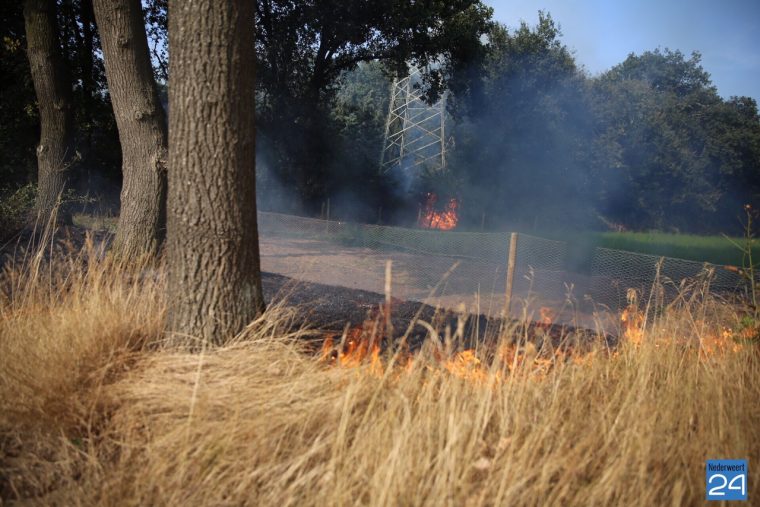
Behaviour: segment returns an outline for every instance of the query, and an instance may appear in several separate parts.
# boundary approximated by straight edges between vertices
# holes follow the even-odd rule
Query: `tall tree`
[[[56,24],[55,0],[26,0],[24,4],[24,13],[27,44],[27,49],[40,117],[40,139],[37,147],[38,173],[38,190],[36,206],[39,217],[45,222],[50,218],[66,186],[70,167],[78,157],[74,144],[71,101],[71,83],[62,61]],[[61,209],[58,215],[59,221],[68,221],[69,216]]]
[[[653,228],[668,230],[724,232],[726,227],[732,227],[743,203],[757,204],[757,178],[749,175],[757,173],[758,147],[760,142],[756,104],[749,98],[735,98],[727,102],[722,99],[701,64],[700,55],[695,53],[688,57],[678,51],[657,50],[631,56],[599,77],[594,82],[595,103],[599,133],[616,156],[598,169],[598,181],[606,197],[601,201],[602,211],[616,221],[636,229]]]
[[[532,27],[524,22],[512,31],[501,25],[494,26],[489,34],[486,54],[480,64],[468,70],[475,75],[463,80],[471,85],[454,91],[451,103],[460,120],[451,130],[456,141],[448,167],[457,176],[449,187],[462,198],[462,220],[474,225],[485,223],[507,227],[564,227],[568,224],[586,225],[591,218],[586,196],[588,190],[584,150],[591,133],[591,117],[586,111],[585,77],[577,67],[571,52],[562,42],[560,31],[550,15],[540,12],[538,24]]]
[[[144,18],[140,0],[93,0],[93,6],[101,38],[109,90],[118,127],[122,154],[123,184],[121,194],[121,209],[114,247],[118,254],[129,257],[144,254],[155,255],[165,236],[166,200],[167,129],[165,114],[159,99],[150,61]]]
[[[76,148],[82,158],[71,175],[71,186],[78,191],[86,190],[98,193],[104,190],[118,190],[109,183],[102,187],[103,177],[116,180],[112,183],[121,183],[121,152],[118,136],[118,131],[108,88],[99,31],[95,23],[92,0],[56,0],[58,14],[57,19],[61,39],[62,55],[72,83],[72,106],[75,137],[77,141]]]
[[[198,0],[191,2],[171,0],[169,4],[169,32],[172,42],[170,64],[171,85],[169,92],[169,182],[167,250],[170,342],[198,347],[203,342],[220,343],[239,332],[264,309],[260,271],[256,215],[254,99],[254,4],[246,0]]]

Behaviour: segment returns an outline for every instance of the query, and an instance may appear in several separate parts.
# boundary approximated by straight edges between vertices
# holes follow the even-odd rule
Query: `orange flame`
[[[329,334],[325,336],[320,353],[321,360],[336,365],[347,367],[356,367],[369,361],[370,371],[376,374],[383,374],[383,365],[380,356],[381,348],[380,343],[386,332],[386,315],[390,314],[390,308],[383,304],[377,310],[372,312],[362,324],[346,330],[343,335]]]
[[[455,354],[452,358],[445,361],[442,365],[444,369],[454,376],[478,383],[484,382],[488,380],[488,372],[476,355],[474,350],[468,349]]]
[[[737,334],[733,329],[725,327],[719,332],[715,332],[701,339],[700,344],[700,356],[704,359],[714,356],[722,355],[730,352],[737,353],[742,350],[743,344],[735,339],[736,334],[741,338],[745,338],[746,334],[741,332]]]
[[[443,373],[479,386],[498,386],[512,376],[523,376],[539,381],[547,378],[551,371],[561,364],[573,364],[581,366],[589,366],[595,358],[595,354],[577,353],[571,350],[556,350],[550,356],[540,352],[529,342],[522,346],[513,343],[500,346],[496,353],[495,364],[485,363],[473,349],[464,349],[449,356],[438,353],[433,354],[433,362],[423,364],[423,368],[436,372]],[[372,321],[365,321],[365,326],[358,326],[347,331],[342,347],[336,344],[334,335],[328,336],[324,341],[321,356],[321,360],[333,366],[347,368],[368,367],[367,372],[375,377],[382,377],[388,367],[380,356],[381,349],[377,340],[373,340],[366,331],[366,327]],[[399,368],[396,374],[401,375],[411,372],[416,361],[414,356],[408,353],[395,362]]]
[[[642,343],[644,335],[643,325],[644,321],[644,315],[633,305],[629,305],[622,313],[620,317],[623,327],[623,336],[632,343],[637,346]]]
[[[394,356],[393,365],[386,364],[381,356],[381,340],[385,336],[384,317],[389,310],[382,304],[379,309],[373,312],[363,324],[346,330],[343,335],[327,334],[322,345],[321,360],[335,367],[350,368],[361,368],[366,373],[379,378],[387,375],[389,368],[394,368],[393,379],[409,373],[420,367],[436,375],[443,374],[480,386],[495,387],[502,384],[512,377],[523,377],[538,381],[544,380],[557,368],[566,365],[588,368],[604,358],[614,360],[620,356],[620,350],[609,351],[569,347],[539,349],[530,341],[523,343],[503,343],[493,349],[486,348],[482,353],[470,348],[447,354],[438,342],[433,350],[429,361],[418,362],[419,358],[407,350]],[[737,339],[745,337],[754,339],[756,330],[733,330],[727,327],[718,327],[701,336],[696,347],[692,335],[670,339],[665,335],[654,333],[651,337],[654,345],[658,347],[671,343],[696,353],[703,360],[713,360],[724,355],[741,351],[743,346]],[[636,348],[642,347],[644,338],[644,314],[632,303],[620,315],[623,337]],[[550,325],[556,314],[547,308],[541,312],[542,320],[538,326]],[[701,327],[705,323],[697,321],[697,326]]]
[[[698,355],[703,359],[719,357],[728,353],[736,353],[742,350],[743,344],[736,338],[742,339],[742,333],[738,333],[728,327],[722,327],[717,330],[698,318],[695,322],[695,328],[711,328],[698,336]],[[645,334],[644,327],[644,314],[633,305],[629,305],[620,316],[624,338],[636,347],[642,346]],[[692,347],[694,343],[692,335],[687,338],[681,337],[670,337],[666,334],[654,332],[651,337],[656,348],[672,343],[682,346]]]
[[[546,328],[551,327],[556,317],[556,312],[552,308],[548,307],[541,307],[539,310],[540,318],[539,325]]]
[[[356,367],[368,361],[371,372],[381,374],[383,370],[382,361],[380,357],[380,350],[379,339],[365,329],[367,323],[365,320],[365,326],[360,326],[347,330],[342,347],[335,344],[336,335],[328,335],[323,342],[320,356],[322,361],[345,367]]]
[[[459,218],[457,212],[459,205],[457,198],[451,198],[446,204],[443,210],[437,210],[436,205],[438,197],[435,193],[431,192],[426,194],[426,201],[421,210],[419,221],[419,227],[430,229],[449,230],[453,229],[457,226]]]

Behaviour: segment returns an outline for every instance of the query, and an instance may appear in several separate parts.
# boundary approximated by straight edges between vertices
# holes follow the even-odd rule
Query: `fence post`
[[[328,197],[326,207],[326,217],[325,232],[329,234],[330,230],[330,200]]]
[[[514,232],[510,236],[510,242],[507,267],[506,284],[506,288],[505,295],[506,299],[505,304],[505,318],[510,318],[511,312],[511,301],[513,288],[514,274],[516,258],[518,235],[518,233]]]
[[[385,268],[385,323],[385,329],[387,337],[389,348],[393,342],[393,329],[391,316],[392,290],[392,260],[387,260]]]

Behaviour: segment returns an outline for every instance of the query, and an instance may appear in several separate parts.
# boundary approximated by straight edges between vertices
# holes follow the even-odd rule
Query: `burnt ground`
[[[447,327],[454,331],[460,320],[464,321],[464,347],[472,347],[477,342],[489,342],[495,340],[503,329],[510,330],[515,340],[526,339],[533,342],[539,349],[547,339],[553,347],[589,344],[600,338],[595,331],[564,325],[547,325],[534,322],[525,323],[510,319],[490,318],[484,315],[462,314],[445,309],[433,307],[417,301],[405,301],[393,298],[391,304],[391,318],[394,341],[399,341],[406,333],[408,346],[413,350],[420,347],[429,332],[417,322],[424,321],[430,324],[443,336]],[[365,321],[384,321],[379,311],[385,301],[384,295],[368,291],[302,281],[272,273],[262,273],[263,290],[267,301],[281,301],[287,306],[297,308],[294,326],[304,326],[319,331],[318,339],[330,334],[341,334],[346,327],[362,326]],[[609,346],[614,346],[616,338],[607,334],[603,338]]]

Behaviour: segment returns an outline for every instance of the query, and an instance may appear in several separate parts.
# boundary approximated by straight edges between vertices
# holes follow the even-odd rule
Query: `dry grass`
[[[283,307],[270,311],[233,344],[196,354],[165,350],[149,344],[160,341],[163,317],[162,278],[146,266],[130,270],[97,256],[92,245],[85,254],[30,268],[30,263],[5,272],[0,310],[0,493],[4,499],[64,504],[199,505],[436,505],[581,504],[611,505],[700,504],[704,498],[704,461],[709,458],[748,458],[752,464],[760,461],[760,355],[756,344],[710,353],[706,347],[723,325],[737,318],[732,307],[712,301],[683,305],[646,326],[641,346],[627,343],[614,355],[602,350],[576,361],[558,361],[546,372],[536,373],[530,360],[472,366],[478,374],[451,373],[429,348],[407,366],[331,366],[304,352],[298,333],[284,333],[281,323],[288,318]],[[760,467],[750,465],[749,493],[757,501]]]

